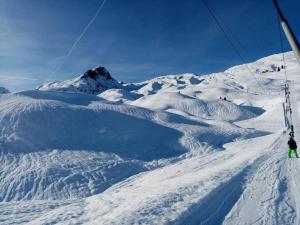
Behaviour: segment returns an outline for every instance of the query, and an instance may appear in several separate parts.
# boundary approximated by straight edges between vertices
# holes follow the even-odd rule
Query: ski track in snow
[[[247,187],[243,194],[235,206],[227,216],[224,224],[295,224],[295,212],[293,199],[288,191],[289,187],[289,169],[288,169],[290,161],[286,161],[286,155],[284,151],[286,136],[282,136],[285,138],[279,140],[281,143],[274,146],[273,151],[269,154],[267,158],[261,165],[261,166],[247,185]],[[281,144],[283,141],[284,146]]]
[[[93,224],[97,225],[132,224],[202,225],[248,225],[252,224],[273,225],[300,224],[300,179],[296,179],[300,172],[300,165],[298,159],[287,159],[287,134],[284,130],[282,106],[283,96],[278,92],[284,80],[284,73],[269,72],[258,77],[269,93],[262,92],[243,66],[236,66],[222,73],[198,77],[190,74],[161,77],[142,83],[128,85],[128,90],[119,91],[112,89],[100,94],[101,98],[76,93],[42,92],[31,91],[15,94],[0,95],[1,152],[0,157],[0,224]],[[282,63],[280,54],[259,60],[248,66],[254,70],[272,70]],[[287,54],[288,64],[288,78],[293,81],[291,88],[293,93],[299,93],[300,84],[297,80],[299,69],[291,54]],[[300,119],[299,95],[294,95],[292,101],[297,142],[300,132],[297,123]],[[53,138],[65,125],[69,132],[62,132],[60,137],[49,141],[42,136],[49,132]],[[77,125],[72,123],[78,116],[84,121],[90,120],[89,126],[80,125],[80,133]],[[218,101],[219,96],[226,96],[231,102]],[[63,119],[55,119],[55,113],[59,113]],[[45,118],[45,114],[51,118],[49,124]],[[31,126],[37,120],[40,127]],[[130,148],[124,148],[126,143],[130,143]],[[151,136],[151,141],[142,135]],[[109,134],[103,138],[100,134]],[[67,145],[64,139],[71,141]],[[46,127],[45,131],[36,132]],[[114,102],[105,101],[102,97]],[[116,139],[109,139],[110,135]],[[176,151],[172,151],[176,145]]]

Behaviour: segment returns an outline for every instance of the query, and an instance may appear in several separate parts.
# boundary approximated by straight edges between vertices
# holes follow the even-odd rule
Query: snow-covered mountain
[[[60,82],[53,82],[44,84],[37,88],[38,90],[45,91],[53,91],[53,90],[57,91],[76,92],[80,92],[92,94],[98,94],[108,89],[121,87],[121,84],[113,78],[105,67],[98,67],[94,69],[86,71],[85,73],[73,79]]]
[[[10,93],[10,91],[3,87],[0,87],[0,94],[6,94]]]
[[[186,224],[299,224],[298,210],[300,179],[296,178],[300,171],[300,164],[295,160],[286,160],[286,135],[283,115],[285,68],[291,89],[294,121],[300,121],[298,106],[300,83],[298,78],[300,70],[292,53],[285,53],[287,62],[285,67],[281,55],[273,55],[249,64],[230,68],[224,72],[205,75],[187,74],[162,76],[139,83],[122,84],[114,79],[104,67],[98,68],[71,80],[46,84],[33,91],[27,91],[0,96],[0,224]],[[300,133],[295,125],[297,142]]]

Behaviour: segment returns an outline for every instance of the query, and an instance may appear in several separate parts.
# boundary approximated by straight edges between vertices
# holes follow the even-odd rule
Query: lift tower
[[[300,66],[300,45],[295,35],[288,22],[285,18],[279,5],[278,0],[273,0],[277,13],[279,17],[280,23],[287,38],[289,43]]]

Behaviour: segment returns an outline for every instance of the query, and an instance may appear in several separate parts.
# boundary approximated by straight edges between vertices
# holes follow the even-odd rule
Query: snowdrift
[[[128,90],[122,89],[111,89],[107,90],[98,95],[100,97],[112,102],[126,102],[133,101],[143,96],[143,95],[127,91]]]
[[[175,75],[170,75],[158,77],[141,83],[135,84],[136,88],[132,89],[137,89],[137,93],[145,95],[155,94],[161,90],[166,89],[172,87],[177,87],[181,89],[187,86],[197,85],[204,81],[204,79],[199,76],[195,74],[189,73],[185,73],[187,74]]]
[[[95,96],[76,93],[29,91],[11,95],[5,99],[0,99],[0,106],[1,146],[3,150],[16,153],[37,151],[51,149],[57,149],[78,150],[82,149],[89,150],[113,153],[117,154],[122,157],[146,160],[151,160],[160,158],[171,157],[183,152],[184,148],[180,145],[179,140],[182,135],[179,131],[163,126],[147,119],[147,112],[131,106],[119,108]],[[122,111],[131,110],[141,111],[139,117],[122,113]]]
[[[232,121],[236,121],[248,119],[257,116],[257,115],[243,107],[230,102],[224,100],[206,101],[201,100],[193,97],[182,94],[178,92],[161,92],[154,95],[149,96],[141,98],[131,103],[132,105],[141,106],[147,108],[158,110],[164,110],[172,112],[180,112],[187,115],[191,115],[196,116],[201,118],[219,120]]]

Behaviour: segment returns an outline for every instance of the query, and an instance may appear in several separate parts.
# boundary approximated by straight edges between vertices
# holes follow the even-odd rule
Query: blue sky
[[[16,0],[0,0],[0,85],[15,91],[31,89],[46,81],[70,79],[90,68],[100,65],[107,67],[114,77],[121,81],[129,82],[140,81],[164,74],[175,74],[187,72],[206,73],[221,71],[233,65],[242,63],[236,55],[208,13],[201,0],[107,0],[97,18],[74,48],[69,56],[65,57],[73,44],[104,0],[28,0],[24,1]],[[251,61],[267,55],[280,52],[279,32],[274,9],[271,0],[207,0],[213,9],[231,29],[242,44],[239,48],[247,61]],[[300,0],[280,0],[281,6],[296,34],[300,39]],[[288,44],[284,42],[285,50],[289,50]]]

